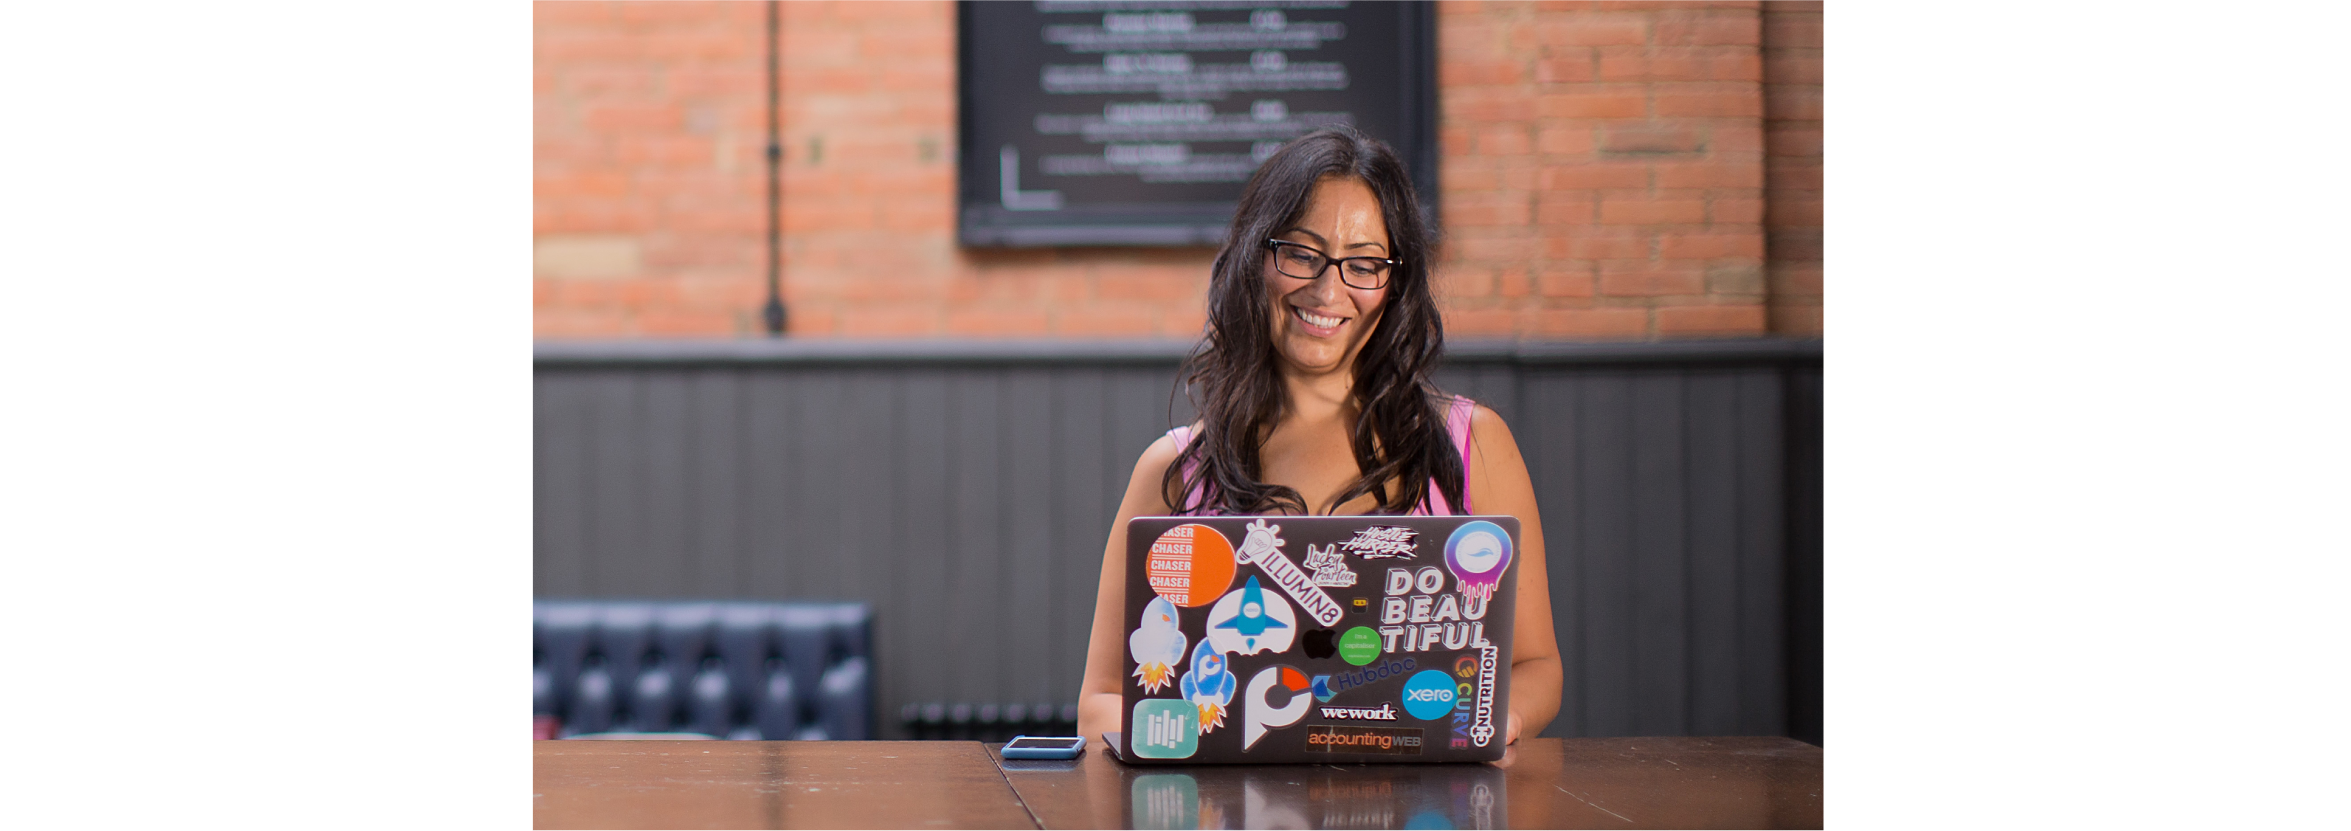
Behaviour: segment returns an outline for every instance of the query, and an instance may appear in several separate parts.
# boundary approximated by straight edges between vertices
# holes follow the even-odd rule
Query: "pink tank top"
[[[1410,515],[1430,515],[1431,505],[1443,508],[1441,515],[1473,515],[1467,490],[1470,450],[1470,427],[1475,405],[1473,401],[1465,397],[1456,396],[1447,411],[1446,427],[1462,459],[1464,479],[1463,504],[1457,512],[1432,479],[1426,498],[1416,505]],[[1174,439],[1180,451],[1188,447],[1196,437],[1189,424],[1169,431],[1167,435]],[[1184,504],[1199,504],[1203,484],[1195,484],[1184,500]],[[1185,479],[1191,479],[1198,469],[1196,463],[1186,461],[1183,473]]]

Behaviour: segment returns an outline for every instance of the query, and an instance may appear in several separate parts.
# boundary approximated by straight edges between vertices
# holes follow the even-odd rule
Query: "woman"
[[[1079,734],[1094,738],[1119,728],[1125,640],[1122,622],[1126,522],[1133,517],[1187,514],[1335,514],[1476,513],[1519,517],[1522,555],[1512,663],[1508,741],[1543,730],[1558,710],[1562,676],[1551,618],[1540,518],[1522,457],[1507,427],[1492,410],[1438,393],[1428,380],[1444,338],[1429,284],[1430,243],[1409,178],[1390,147],[1346,129],[1327,129],[1292,140],[1267,160],[1245,187],[1225,246],[1214,262],[1204,345],[1186,364],[1185,377],[1200,400],[1201,420],[1158,439],[1138,459],[1106,544],[1080,700]],[[1469,458],[1462,458],[1451,432],[1469,431]]]

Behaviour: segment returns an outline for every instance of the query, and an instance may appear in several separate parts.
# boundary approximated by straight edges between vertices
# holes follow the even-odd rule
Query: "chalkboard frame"
[[[1033,248],[1087,246],[1146,247],[1214,247],[1223,245],[1232,210],[1229,202],[1215,216],[1185,211],[1115,213],[1078,206],[1070,210],[1035,211],[1017,214],[989,208],[997,203],[998,170],[974,144],[973,115],[978,112],[972,83],[974,62],[985,58],[972,48],[974,5],[989,0],[958,0],[956,37],[958,160],[956,217],[959,245],[972,248]],[[1433,0],[1375,1],[1378,7],[1393,7],[1397,12],[1401,45],[1397,58],[1400,135],[1386,138],[1404,160],[1420,198],[1424,221],[1432,231],[1438,229],[1438,178],[1436,17]]]

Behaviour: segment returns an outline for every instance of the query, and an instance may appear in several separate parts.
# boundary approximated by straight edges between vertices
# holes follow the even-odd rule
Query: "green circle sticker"
[[[1350,664],[1358,666],[1368,665],[1377,659],[1380,654],[1380,639],[1376,631],[1369,627],[1358,626],[1348,630],[1341,637],[1338,644],[1338,651],[1341,657]]]

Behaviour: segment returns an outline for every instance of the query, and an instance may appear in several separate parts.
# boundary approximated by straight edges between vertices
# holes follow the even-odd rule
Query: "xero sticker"
[[[1405,708],[1415,718],[1423,720],[1434,720],[1446,716],[1453,708],[1457,695],[1455,686],[1443,671],[1435,670],[1423,670],[1408,679],[1402,691],[1402,697]]]
[[[1196,607],[1210,604],[1228,587],[1236,569],[1234,553],[1230,542],[1220,532],[1201,524],[1184,524],[1164,532],[1152,544],[1145,564],[1148,580],[1154,592],[1178,606]]]

